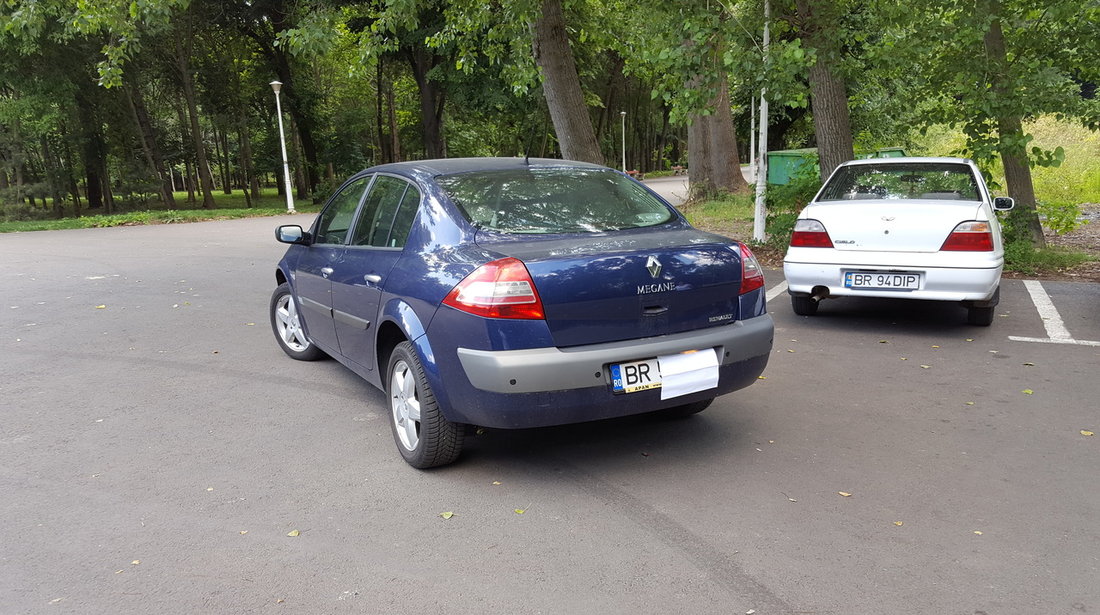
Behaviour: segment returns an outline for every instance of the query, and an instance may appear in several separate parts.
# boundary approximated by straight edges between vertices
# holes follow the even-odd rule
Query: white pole
[[[756,118],[755,95],[752,95],[750,102],[751,117],[750,126],[750,155],[749,166],[754,182],[756,178]]]
[[[762,88],[760,106],[760,134],[758,143],[759,153],[757,161],[756,194],[753,233],[753,239],[758,242],[766,241],[765,225],[766,221],[766,207],[765,196],[767,185],[767,171],[768,167],[767,152],[768,104],[766,97],[766,88]],[[764,13],[765,19],[763,39],[763,48],[765,64],[767,66],[770,38],[769,30],[770,8],[769,0],[764,1]]]
[[[285,191],[288,213],[296,213],[292,197],[292,188],[287,155],[281,109],[280,97],[279,95],[282,83],[278,81],[272,81],[271,85],[275,93],[276,100],[281,150],[285,182]]]
[[[622,123],[622,171],[625,173],[627,169],[626,164],[625,137],[625,118],[626,114],[625,110],[620,112]]]

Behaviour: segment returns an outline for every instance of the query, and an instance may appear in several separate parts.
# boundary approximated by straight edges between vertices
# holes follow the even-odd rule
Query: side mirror
[[[1001,211],[1008,211],[1014,208],[1014,199],[1010,197],[997,197],[994,199],[993,206],[994,210]]]
[[[276,228],[275,232],[276,240],[282,243],[305,245],[309,245],[311,241],[309,234],[303,230],[301,226],[295,225],[284,225]]]

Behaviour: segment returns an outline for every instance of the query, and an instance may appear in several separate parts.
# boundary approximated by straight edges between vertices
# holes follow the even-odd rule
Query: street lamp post
[[[285,183],[285,190],[288,213],[296,213],[292,198],[292,188],[289,170],[282,117],[280,98],[279,96],[282,84],[280,81],[273,81],[270,84],[275,94],[277,109],[278,121],[282,159]]]
[[[626,162],[625,139],[625,120],[626,112],[621,110],[620,114],[622,122],[622,170],[624,173],[627,171]]]

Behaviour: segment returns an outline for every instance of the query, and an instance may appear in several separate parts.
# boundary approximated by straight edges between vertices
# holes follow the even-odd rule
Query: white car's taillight
[[[941,247],[941,251],[993,251],[994,247],[992,228],[988,222],[982,221],[969,221],[958,224]]]
[[[830,236],[822,223],[817,220],[811,219],[800,219],[795,222],[790,243],[791,247],[833,248]]]
[[[749,248],[743,244],[738,244],[740,252],[742,265],[742,276],[739,294],[744,294],[753,290],[763,287],[765,283],[763,272],[756,258]]]
[[[468,313],[489,318],[529,319],[544,319],[544,310],[531,276],[522,261],[514,258],[504,258],[483,265],[470,274],[449,292],[443,304]]]

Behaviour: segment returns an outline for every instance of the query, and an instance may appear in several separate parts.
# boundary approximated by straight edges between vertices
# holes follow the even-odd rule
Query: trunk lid
[[[487,233],[478,233],[479,246],[523,261],[532,277],[544,307],[547,324],[557,346],[562,347],[609,342],[669,334],[732,322],[740,317],[738,296],[741,282],[741,257],[735,245],[725,238],[688,228],[617,232],[613,234],[557,236],[513,239]]]
[[[815,219],[821,222],[829,234],[835,249],[846,251],[936,252],[958,223],[967,220],[981,219],[981,204],[977,202],[952,202],[909,200],[871,200],[867,201],[834,201],[812,204],[803,211],[802,217]]]

